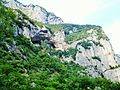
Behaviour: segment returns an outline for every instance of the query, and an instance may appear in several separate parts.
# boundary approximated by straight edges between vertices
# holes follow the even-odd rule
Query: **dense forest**
[[[14,28],[18,23],[14,10],[6,7],[0,2],[0,90],[120,90],[120,83],[114,83],[111,81],[104,78],[93,78],[89,76],[87,76],[87,74],[84,70],[86,69],[85,68],[73,63],[74,62],[61,62],[60,57],[59,53],[61,53],[61,52],[47,47],[45,42],[44,42],[38,47],[34,46],[27,38],[22,35],[14,36]],[[71,53],[73,52],[68,52]]]

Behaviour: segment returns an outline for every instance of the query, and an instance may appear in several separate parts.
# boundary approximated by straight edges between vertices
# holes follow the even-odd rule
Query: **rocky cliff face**
[[[112,47],[108,39],[106,38],[102,38],[104,37],[99,38],[99,36],[96,31],[96,30],[91,29],[93,30],[89,30],[85,33],[87,34],[88,33],[90,34],[87,38],[79,40],[80,41],[76,41],[71,44],[71,47],[76,48],[77,48],[76,59],[74,62],[77,63],[82,66],[86,67],[87,72],[88,70],[89,75],[91,75],[93,77],[104,77],[112,80],[113,81],[120,81],[120,74],[119,72],[120,68],[118,67],[118,63],[116,61],[113,50],[112,51]],[[105,36],[104,32],[100,32],[98,33],[102,35],[103,36]]]
[[[57,17],[54,13],[48,12],[43,8],[37,5],[31,5],[33,4],[28,5],[24,5],[16,0],[10,0],[8,1],[7,1],[5,5],[8,7],[15,9],[19,9],[20,10],[25,14],[28,16],[29,16],[29,18],[33,19],[33,20],[45,23],[54,24],[58,24],[63,23],[63,20],[59,17]]]
[[[51,33],[45,26],[39,27],[36,23],[23,13],[19,10],[15,10],[13,11],[17,14],[16,23],[14,26],[14,35],[15,37],[21,34],[25,36],[27,38],[28,38],[32,43],[37,44],[35,43],[40,44],[42,40],[50,40],[51,34]]]

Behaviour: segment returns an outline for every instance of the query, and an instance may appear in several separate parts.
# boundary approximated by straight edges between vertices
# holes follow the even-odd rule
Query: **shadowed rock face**
[[[43,32],[47,34],[40,34],[40,31],[38,35],[37,33],[34,37],[31,37],[31,42],[34,44],[41,44],[41,41],[43,41],[47,40],[49,42],[47,43],[50,48],[55,48],[55,44],[52,40],[51,42],[50,39],[49,35],[46,35],[49,33],[46,33],[46,31]]]
[[[118,54],[115,55],[116,61],[120,66],[120,55]]]
[[[31,5],[33,4],[28,5],[24,5],[16,0],[10,0],[9,2],[7,1],[6,5],[5,3],[6,6],[14,9],[18,9],[22,11],[22,12],[28,16],[29,16],[29,18],[33,19],[33,20],[45,23],[54,24],[58,24],[63,23],[63,20],[59,17],[57,17],[54,13],[48,12],[43,8],[37,5]]]
[[[36,31],[36,32],[32,38],[31,36],[31,40],[33,44],[40,44],[42,40],[43,41],[46,40],[50,41],[50,38],[51,34],[48,29],[44,27],[44,28],[39,29],[41,30]]]
[[[40,44],[42,42],[40,41],[48,40],[49,41],[50,40],[49,37],[45,37],[44,35],[37,35],[33,37],[32,36],[31,40],[33,44]]]

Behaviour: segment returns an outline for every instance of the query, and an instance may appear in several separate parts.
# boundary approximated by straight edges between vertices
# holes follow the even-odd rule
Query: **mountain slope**
[[[19,19],[17,23],[16,28],[15,34],[17,35],[21,34],[28,38],[34,43],[39,45],[40,44],[42,40],[47,40],[48,46],[54,48],[57,50],[61,50],[63,51],[61,57],[62,55],[63,60],[68,61],[73,61],[81,66],[82,66],[86,67],[89,75],[95,77],[104,77],[112,80],[113,81],[119,81],[120,77],[120,73],[119,72],[120,68],[115,59],[113,50],[108,38],[105,34],[100,26],[92,25],[83,25],[65,24],[52,25],[50,24],[43,24],[46,22],[42,21],[41,23],[37,21],[33,21],[28,18],[31,16],[28,17],[24,14],[25,10],[22,9],[30,6],[25,6],[20,3],[16,0],[12,0],[4,5],[14,8],[17,8],[17,10],[15,10],[18,15],[17,14],[18,19]],[[74,52],[75,51],[73,55],[72,56],[70,52],[67,57],[63,55],[64,53],[69,52],[71,51],[68,51],[72,48]],[[21,19],[21,14],[24,17],[22,18]],[[35,5],[31,5],[30,8],[31,6],[33,7]],[[71,56],[73,57],[75,58],[71,58]],[[41,8],[38,6],[37,6],[37,7]],[[34,14],[33,11],[32,14]]]
[[[37,32],[38,33],[44,29],[40,27],[33,21],[24,14],[18,10],[14,10],[6,7],[1,4],[1,1],[0,4],[0,33],[0,84],[0,89],[3,90],[20,90],[18,89],[26,90],[30,89],[35,90],[83,90],[99,90],[97,89],[106,90],[119,90],[120,88],[120,84],[118,83],[114,83],[111,81],[104,78],[93,78],[89,76],[87,71],[85,70],[86,68],[74,63],[74,61],[64,62],[64,56],[69,56],[73,55],[75,58],[74,53],[76,56],[76,50],[72,49],[62,51],[58,50],[54,50],[57,48],[50,48],[47,42],[49,41],[43,40],[43,42],[40,38],[37,40],[42,42],[38,42],[39,46],[35,46],[31,41],[31,37],[35,37]],[[68,33],[66,35],[62,35],[62,38],[69,37],[75,33],[76,31],[72,33],[68,31],[74,27],[74,25],[70,28],[69,24],[64,24],[59,26],[62,27],[64,31],[62,31]],[[55,31],[59,32],[57,33],[61,32],[59,28],[56,28],[56,25],[46,25],[46,27],[50,28],[51,31],[53,35],[51,39],[49,40],[57,40],[52,38],[59,34],[54,34],[54,28],[59,29]],[[84,27],[81,32],[78,29],[77,33],[79,33],[89,31],[88,26],[83,25],[82,27]],[[73,48],[74,44],[75,45],[73,41],[70,45],[67,41],[65,42],[63,39],[63,43],[59,44],[67,43]],[[87,48],[89,49],[90,44],[89,46],[87,43]],[[83,46],[84,47],[83,43],[81,46]],[[87,29],[84,28],[87,27]]]

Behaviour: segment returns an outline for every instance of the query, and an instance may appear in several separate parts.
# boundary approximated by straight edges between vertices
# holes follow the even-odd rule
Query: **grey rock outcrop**
[[[64,31],[62,29],[61,31],[55,32],[53,37],[52,38],[53,43],[54,42],[56,49],[56,50],[60,50],[64,51],[65,49],[69,48],[69,45],[64,41],[65,37]]]
[[[21,34],[28,38],[29,39],[34,36],[37,31],[40,30],[42,29],[38,26],[33,23],[35,22],[33,22],[28,18],[24,18],[27,17],[27,16],[22,15],[20,11],[16,10],[13,11],[17,14],[17,19],[16,23],[14,27],[14,36],[17,36]]]
[[[33,4],[28,5],[24,5],[16,0],[8,0],[10,1],[5,0],[8,2],[4,5],[6,6],[14,9],[18,9],[22,11],[22,12],[28,16],[29,16],[29,18],[33,19],[33,20],[45,23],[54,24],[58,24],[63,23],[63,20],[59,17],[58,17],[54,14],[50,12],[47,12],[46,9],[43,8],[37,5],[31,5]]]

